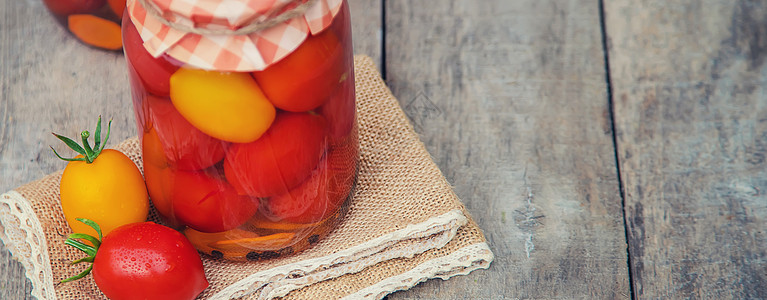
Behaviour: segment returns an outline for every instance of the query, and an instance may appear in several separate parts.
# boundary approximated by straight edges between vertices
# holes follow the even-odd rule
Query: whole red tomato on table
[[[134,223],[120,226],[102,239],[100,228],[96,223],[86,219],[77,219],[92,227],[98,233],[99,238],[83,234],[72,234],[65,243],[86,252],[89,256],[72,263],[89,262],[93,263],[90,267],[76,276],[61,281],[66,282],[79,279],[85,276],[92,270],[94,280],[101,291],[112,300],[136,299],[190,300],[196,298],[209,284],[205,277],[202,262],[199,255],[191,243],[179,232],[167,227],[150,222]],[[90,241],[94,246],[84,244],[79,239]]]

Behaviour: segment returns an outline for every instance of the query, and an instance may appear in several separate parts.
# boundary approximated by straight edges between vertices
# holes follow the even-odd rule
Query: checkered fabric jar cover
[[[232,71],[245,72],[262,70],[294,51],[306,38],[309,34],[316,34],[328,27],[340,10],[343,0],[127,0],[127,9],[132,22],[136,27],[148,52],[156,57],[166,54],[190,66],[207,70]],[[284,13],[301,13],[294,17],[252,32],[241,33],[243,28],[254,25],[265,24],[280,18]]]

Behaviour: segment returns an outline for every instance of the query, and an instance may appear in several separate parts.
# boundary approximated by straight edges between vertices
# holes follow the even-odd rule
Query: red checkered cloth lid
[[[341,8],[342,0],[127,0],[127,8],[132,22],[136,27],[148,52],[156,58],[165,53],[178,60],[191,66],[207,70],[234,71],[255,71],[262,70],[294,51],[306,38],[310,33],[315,34],[328,27]]]

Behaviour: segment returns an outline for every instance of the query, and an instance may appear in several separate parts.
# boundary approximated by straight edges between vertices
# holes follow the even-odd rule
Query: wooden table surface
[[[430,153],[484,232],[496,257],[490,268],[445,281],[432,279],[407,291],[390,294],[389,299],[612,298],[654,298],[767,299],[767,1],[695,0],[489,0],[350,0],[354,30],[355,52],[373,57]],[[52,130],[70,136],[92,126],[98,114],[114,118],[112,143],[136,135],[123,55],[84,48],[55,23],[39,0],[9,0],[0,2],[0,191],[5,191],[64,167],[47,148],[58,142],[49,134]],[[0,250],[0,299],[26,299],[31,289],[21,267],[4,248]]]

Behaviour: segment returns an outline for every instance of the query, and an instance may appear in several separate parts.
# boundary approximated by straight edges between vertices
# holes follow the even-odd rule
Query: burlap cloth
[[[355,72],[361,155],[357,185],[350,210],[339,227],[312,248],[294,255],[268,261],[250,262],[229,262],[203,256],[203,262],[210,285],[199,297],[205,299],[247,298],[252,299],[283,297],[290,299],[380,298],[394,291],[407,289],[430,278],[447,278],[488,267],[493,258],[481,231],[473,221],[423,146],[396,100],[382,81],[371,59],[367,57],[355,57]],[[39,299],[77,299],[104,298],[90,276],[75,282],[60,285],[56,282],[83,271],[84,265],[71,266],[67,263],[83,256],[76,249],[64,245],[65,236],[70,233],[59,204],[58,187],[62,170],[2,195],[0,199],[0,236],[7,247],[26,269],[26,275],[33,284],[32,294]],[[121,143],[114,148],[123,151],[141,168],[139,141],[134,138]]]

